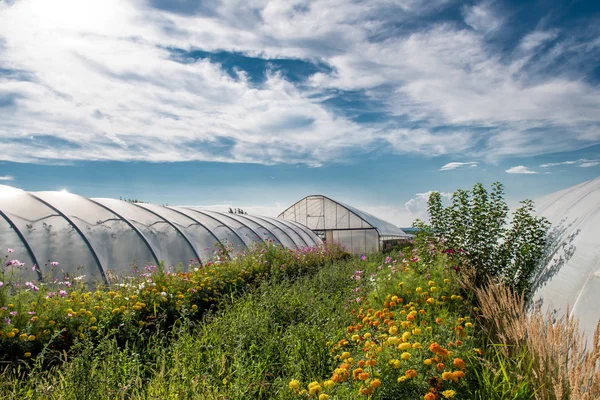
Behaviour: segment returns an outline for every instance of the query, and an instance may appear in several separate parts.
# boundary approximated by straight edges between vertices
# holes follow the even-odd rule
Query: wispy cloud
[[[552,163],[548,163],[540,165],[540,168],[546,168],[565,165],[572,165],[583,168],[587,168],[596,166],[600,164],[600,159],[580,159],[576,160]]]
[[[524,166],[515,166],[506,170],[505,172],[511,174],[538,174],[538,172],[529,169],[528,167]]]
[[[0,176],[0,181],[13,181],[14,179],[14,177],[12,176]]]
[[[197,6],[195,2],[135,1],[23,0],[0,4],[0,100],[0,158],[24,162],[64,162],[70,160],[131,160],[164,161],[203,160],[235,162],[320,164],[347,159],[349,154],[381,148],[427,155],[456,154],[497,159],[510,155],[524,156],[576,149],[600,143],[600,88],[584,79],[583,68],[600,55],[600,43],[587,36],[574,40],[571,33],[549,28],[526,33],[517,41],[518,51],[503,52],[488,42],[508,25],[496,3],[482,2],[462,9],[464,20],[472,29],[433,16],[453,3],[442,0],[429,2],[373,0],[369,2],[327,1],[259,1],[223,0],[210,6]],[[256,84],[241,65],[232,68],[206,58],[184,61],[173,56],[175,48],[183,52],[197,50],[242,54],[267,60],[299,61],[327,65],[297,83],[276,68],[264,70],[265,79]],[[358,92],[377,106],[381,116],[373,121],[358,121],[329,106],[326,101],[344,92]],[[554,66],[569,58],[568,73],[549,74],[542,69]],[[54,136],[42,146],[36,136]],[[427,29],[414,28],[421,17]],[[567,56],[577,48],[577,57]],[[555,43],[550,51],[544,44]]]
[[[452,170],[460,168],[469,167],[475,167],[479,164],[476,162],[451,162],[446,164],[440,168],[440,171],[445,171]]]

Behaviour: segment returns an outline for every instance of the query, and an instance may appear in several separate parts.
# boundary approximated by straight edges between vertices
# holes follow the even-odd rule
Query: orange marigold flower
[[[375,380],[371,381],[370,385],[372,388],[376,388],[380,386],[381,386],[381,381],[378,379],[373,379]]]
[[[445,366],[443,363],[438,363],[437,365],[437,369],[439,370],[443,370]]]
[[[435,394],[431,393],[428,393],[423,396],[423,399],[426,400],[435,400]]]
[[[359,368],[360,366],[361,368],[365,366],[365,360],[361,360],[363,359],[359,360],[357,364]]]
[[[358,380],[364,381],[368,379],[370,375],[370,374],[366,372],[363,372],[358,374]]]
[[[461,369],[465,369],[465,364],[463,360],[459,358],[455,358],[453,361],[453,365],[458,368]]]
[[[371,360],[367,360],[366,363],[367,366],[375,366],[377,362],[376,359],[369,359]]]
[[[453,376],[454,380],[458,381],[458,379],[466,378],[465,377],[465,373],[462,371],[455,371],[454,373],[453,371]]]
[[[441,324],[443,321],[442,319],[438,317],[438,318],[435,319],[435,321],[437,324]]]
[[[415,378],[417,375],[417,371],[413,369],[410,369],[405,372],[405,376],[409,378]]]
[[[368,396],[368,395],[372,394],[373,390],[373,388],[369,386],[370,387],[363,387],[359,389],[360,394]]]
[[[363,372],[363,369],[361,368],[357,368],[355,369],[354,369],[352,373],[353,377],[353,379],[355,379],[356,380],[359,374]]]

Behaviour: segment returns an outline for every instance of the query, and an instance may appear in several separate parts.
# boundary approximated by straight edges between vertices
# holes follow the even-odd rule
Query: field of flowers
[[[334,245],[290,251],[267,243],[244,254],[238,254],[231,259],[217,254],[214,261],[202,266],[193,262],[182,273],[182,266],[166,269],[163,265],[132,266],[130,275],[119,277],[110,287],[100,286],[92,291],[81,283],[78,277],[59,277],[60,265],[56,260],[49,263],[54,271],[55,278],[45,282],[23,282],[19,279],[23,268],[36,268],[21,263],[11,249],[7,249],[0,275],[0,361],[11,361],[34,357],[45,348],[52,350],[68,350],[76,339],[103,337],[107,332],[116,331],[121,342],[167,330],[183,319],[198,319],[224,296],[241,292],[267,279],[291,278],[307,273],[346,256],[340,247]]]
[[[366,275],[363,270],[356,270],[351,279],[358,281],[368,281],[366,285],[357,288],[356,306],[349,311],[354,321],[347,328],[347,334],[336,342],[331,348],[332,356],[337,364],[328,380],[314,381],[304,385],[298,380],[289,381],[289,389],[300,398],[304,396],[314,397],[324,400],[331,398],[357,398],[361,397],[411,399],[468,398],[466,377],[472,374],[472,359],[482,351],[475,346],[474,325],[471,319],[471,313],[477,310],[463,301],[455,270],[440,263],[425,274],[419,273],[413,266],[418,260],[409,261],[400,254],[400,260],[387,257],[374,273]]]
[[[562,333],[561,324],[547,324],[540,316],[528,317],[521,297],[501,285],[473,288],[464,254],[434,243],[420,249],[404,249],[400,252],[353,257],[335,245],[293,252],[269,244],[229,259],[221,258],[203,267],[191,264],[187,272],[159,265],[137,268],[108,287],[87,290],[77,279],[59,279],[43,283],[19,282],[19,271],[25,267],[9,254],[2,269],[0,339],[0,399],[280,399],[284,400],[421,399],[496,399],[593,400],[600,391],[600,376],[594,372],[600,361],[600,343],[590,352],[585,348],[573,358],[565,357],[561,349],[571,348],[577,339]],[[505,326],[510,325],[527,334],[514,340]],[[555,338],[546,344],[544,332]],[[577,332],[570,324],[567,332]]]

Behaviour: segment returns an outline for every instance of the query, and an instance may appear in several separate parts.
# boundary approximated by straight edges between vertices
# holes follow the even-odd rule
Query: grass
[[[600,343],[584,348],[574,319],[551,324],[538,314],[526,314],[524,300],[504,286],[492,283],[482,290],[471,287],[468,268],[452,268],[447,254],[441,252],[429,263],[378,254],[363,259],[345,256],[335,249],[295,253],[268,247],[230,262],[216,264],[196,273],[167,272],[158,268],[140,277],[160,285],[156,291],[130,284],[108,288],[86,300],[82,289],[70,288],[69,296],[49,299],[43,312],[36,314],[41,321],[55,314],[62,327],[32,341],[5,336],[10,327],[4,326],[4,341],[15,347],[0,373],[0,399],[307,399],[478,399],[560,399],[589,400],[599,398],[599,374]],[[23,313],[29,297],[49,289],[10,291],[4,286],[3,301]],[[207,303],[188,289],[198,288],[204,278],[211,278],[211,297]],[[86,324],[72,324],[67,312],[75,301],[95,301],[75,310]],[[106,310],[94,314],[96,330],[91,331],[87,312],[101,304]],[[55,346],[64,342],[66,328],[84,335],[72,335],[68,346]],[[38,346],[30,357],[22,356],[32,343]],[[141,302],[153,305],[137,310],[132,307]],[[30,315],[22,326],[31,327]],[[138,298],[130,298],[137,287]]]

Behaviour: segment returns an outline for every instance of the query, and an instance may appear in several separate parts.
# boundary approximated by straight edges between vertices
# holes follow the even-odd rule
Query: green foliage
[[[441,194],[433,192],[428,201],[429,224],[419,220],[413,225],[421,230],[416,241],[420,256],[426,265],[432,261],[435,247],[442,246],[455,257],[457,264],[466,263],[474,269],[476,286],[482,286],[489,278],[500,277],[514,289],[528,293],[530,286],[530,281],[543,254],[549,223],[544,217],[534,216],[534,203],[530,200],[521,201],[521,207],[516,210],[509,225],[508,220],[508,207],[504,199],[504,186],[500,183],[494,182],[490,194],[481,183],[476,183],[471,191],[457,190],[452,196],[452,204],[444,208]]]

